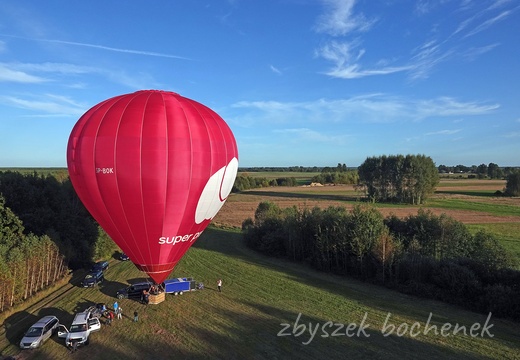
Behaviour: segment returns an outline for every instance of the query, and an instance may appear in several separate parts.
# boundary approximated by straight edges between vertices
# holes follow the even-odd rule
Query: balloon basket
[[[165,301],[165,292],[161,292],[157,294],[150,294],[149,297],[149,304],[158,304],[164,301]]]

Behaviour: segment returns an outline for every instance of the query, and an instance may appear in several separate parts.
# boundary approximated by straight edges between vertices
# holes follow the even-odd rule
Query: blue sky
[[[201,0],[109,1],[3,0],[0,9],[0,167],[66,167],[66,146],[71,129],[80,116],[91,107],[107,98],[144,89],[160,89],[172,91],[205,104],[221,115],[233,130],[238,144],[241,167],[262,166],[335,166],[338,162],[357,167],[369,156],[397,154],[426,154],[438,165],[476,165],[493,162],[501,166],[520,166],[520,4],[515,0],[388,0],[384,1],[362,0]]]

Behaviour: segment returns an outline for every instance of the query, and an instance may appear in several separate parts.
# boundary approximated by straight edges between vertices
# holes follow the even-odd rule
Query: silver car
[[[59,325],[59,321],[57,317],[53,316],[45,316],[39,320],[29,328],[20,342],[20,349],[30,349],[37,348],[42,345],[44,341],[51,337],[56,331]]]

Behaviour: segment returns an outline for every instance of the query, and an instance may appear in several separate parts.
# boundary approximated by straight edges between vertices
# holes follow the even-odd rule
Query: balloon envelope
[[[139,269],[146,272],[157,283],[164,281],[187,250],[196,240],[221,208],[232,189],[238,168],[238,151],[234,137],[229,127],[220,116],[206,106],[172,92],[153,90],[145,90],[115,97],[102,102],[88,110],[77,122],[70,135],[67,151],[67,161],[70,179],[81,201],[100,225]]]

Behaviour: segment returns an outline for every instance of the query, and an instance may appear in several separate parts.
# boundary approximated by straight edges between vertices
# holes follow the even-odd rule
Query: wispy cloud
[[[520,132],[511,132],[509,133],[504,135],[503,137],[508,138],[515,138],[520,137]]]
[[[473,47],[468,49],[464,52],[461,54],[470,61],[474,60],[483,54],[484,54],[491,51],[496,47],[500,45],[501,44],[495,43],[493,44],[492,44],[480,47]]]
[[[402,98],[387,96],[383,94],[371,94],[347,99],[331,100],[321,99],[310,102],[294,102],[288,103],[269,101],[243,101],[233,104],[232,108],[241,109],[241,126],[253,126],[260,123],[276,123],[280,124],[289,123],[295,118],[304,123],[325,123],[329,124],[342,122],[367,123],[386,123],[408,121],[422,121],[428,119],[434,119],[450,117],[474,116],[488,114],[499,108],[499,104],[489,104],[473,102],[464,102],[448,97],[441,97],[432,99],[406,100]]]
[[[441,130],[439,131],[426,133],[425,135],[429,136],[436,135],[452,135],[457,133],[461,131],[461,129],[455,129],[453,130]]]
[[[372,68],[363,68],[359,62],[365,53],[365,49],[358,49],[361,44],[357,41],[345,42],[331,41],[323,46],[323,47],[315,51],[316,56],[322,57],[334,63],[334,66],[329,70],[324,73],[330,76],[345,79],[351,79],[364,77],[368,76],[389,74],[409,70],[410,66],[379,66]]]
[[[84,77],[78,82],[78,76],[85,75],[99,75],[104,77],[115,83],[121,84],[133,89],[137,89],[153,87],[160,87],[160,84],[151,76],[145,73],[134,73],[130,75],[120,69],[108,69],[63,63],[50,63],[49,62],[40,64],[34,63],[0,63],[0,82],[39,83],[64,81],[68,83],[71,79],[75,81],[72,85],[65,83],[61,84],[66,87],[85,88],[90,79]],[[67,75],[62,78],[58,75]],[[46,77],[42,77],[43,73]],[[74,75],[73,77],[68,75]]]
[[[466,37],[472,36],[480,32],[485,30],[493,25],[509,16],[512,12],[513,11],[507,10],[502,12],[494,17],[486,20],[467,33],[465,36]]]
[[[421,15],[421,22],[431,20],[431,30],[422,44],[410,49],[408,59],[404,55],[399,63],[389,62],[384,59],[374,64],[367,64],[363,55],[370,52],[372,45],[365,33],[371,30],[376,20],[368,20],[363,13],[355,13],[356,0],[328,0],[323,14],[318,17],[316,31],[333,37],[334,39],[325,39],[324,45],[315,50],[315,55],[328,61],[334,65],[323,73],[329,76],[344,79],[354,79],[368,76],[385,75],[401,72],[407,73],[410,80],[419,80],[428,78],[440,64],[457,59],[472,61],[483,54],[491,51],[498,46],[498,42],[468,48],[468,42],[463,39],[484,31],[509,17],[518,7],[514,6],[510,0],[494,1],[492,5],[482,2],[460,2],[457,8],[453,8],[454,2],[423,0],[416,3],[415,14]],[[444,6],[452,6],[450,12],[457,14],[457,20],[462,19],[455,27],[453,31],[444,34],[440,32],[434,18],[428,15],[438,13]],[[351,37],[355,31],[356,38]]]
[[[325,7],[325,12],[318,17],[315,29],[317,32],[326,33],[333,36],[341,36],[354,31],[361,32],[368,31],[375,21],[368,19],[362,14],[354,14],[353,9],[357,0],[323,0]]]
[[[17,96],[0,96],[0,102],[10,106],[33,111],[40,115],[49,114],[53,116],[77,116],[83,114],[87,107],[83,104],[76,102],[70,98],[65,96],[49,94],[45,94],[43,95],[34,95],[30,96],[28,95],[24,98]]]
[[[434,40],[429,40],[421,46],[413,51],[413,55],[410,60],[410,65],[409,67],[411,80],[427,78],[432,71],[432,69],[441,63],[448,60],[453,55],[453,50],[444,50],[441,44]]]
[[[86,43],[69,41],[60,40],[54,39],[32,38],[23,37],[5,34],[0,34],[3,36],[41,42],[54,43],[68,45],[86,47],[109,51],[116,52],[132,54],[147,56],[162,57],[167,58],[187,60],[192,60],[186,57],[175,55],[156,52],[130,49],[111,47],[102,45]]]
[[[40,83],[48,81],[48,80],[38,76],[31,75],[23,71],[18,70],[14,69],[8,64],[0,63],[0,82],[4,82],[27,83]]]
[[[283,74],[282,73],[279,69],[272,65],[270,65],[270,67],[271,71],[279,75]]]
[[[277,129],[272,131],[279,134],[285,134],[290,136],[294,140],[300,140],[316,142],[331,144],[343,144],[347,139],[349,135],[339,135],[335,134],[333,135],[329,135],[307,128],[290,128],[286,129]]]
[[[422,0],[417,2],[415,5],[415,13],[422,15],[430,13],[433,9],[440,5],[438,0],[430,1],[432,0]]]

